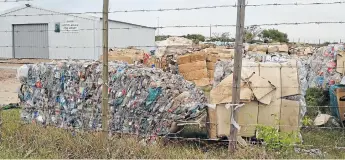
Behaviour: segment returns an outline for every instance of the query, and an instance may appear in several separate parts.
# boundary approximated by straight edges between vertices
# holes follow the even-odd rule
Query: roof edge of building
[[[0,12],[0,16],[8,14],[19,11],[23,9],[30,8],[38,9],[39,10],[43,10],[45,11],[59,14],[64,15],[65,13],[57,11],[56,11],[49,9],[45,9],[41,7],[35,6],[37,5],[33,5],[29,3],[27,4],[26,4],[16,7]],[[97,20],[102,20],[102,18],[100,17],[89,15],[85,15],[79,16],[81,15],[75,15],[72,13],[66,13],[66,15],[72,16],[74,17],[86,19],[93,20],[99,19]],[[150,27],[142,25],[130,23],[129,22],[125,22],[116,20],[109,19],[109,21],[126,24],[141,27],[143,28],[156,29],[155,27]]]
[[[141,25],[131,23],[127,22],[120,21],[111,19],[107,19],[110,21],[120,23],[131,25],[136,26],[143,28],[156,29],[156,27],[152,27]],[[101,20],[104,18],[100,18]]]

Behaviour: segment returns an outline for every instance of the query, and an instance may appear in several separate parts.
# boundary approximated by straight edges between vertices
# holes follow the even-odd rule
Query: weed
[[[276,128],[271,126],[265,126],[259,125],[257,128],[257,138],[264,140],[267,149],[275,151],[283,151],[292,150],[294,144],[300,143],[300,141],[296,133],[288,133],[278,132],[280,131]]]
[[[280,145],[277,146],[266,146],[266,148],[259,146],[251,146],[243,148],[238,148],[235,154],[229,154],[226,143],[221,147],[218,143],[204,145],[200,142],[178,141],[168,141],[168,143],[163,143],[159,141],[154,145],[149,145],[145,146],[137,142],[136,137],[121,135],[117,135],[111,138],[108,143],[103,143],[99,134],[86,133],[79,133],[73,134],[69,131],[58,128],[50,127],[44,128],[40,126],[32,124],[23,125],[20,120],[19,115],[19,110],[8,110],[1,113],[2,124],[1,128],[2,140],[0,143],[0,157],[4,159],[9,158],[51,159],[84,158],[96,159],[97,158],[106,158],[127,159],[131,158],[160,159],[228,159],[232,158],[241,159],[248,159],[299,158],[297,159],[316,158],[303,154],[298,154],[291,150],[291,147],[285,149],[286,144],[293,144],[295,140],[292,136],[281,134],[277,134],[277,130],[271,128],[263,129],[260,136],[267,140]],[[345,153],[341,150],[333,148],[327,148],[322,146],[344,146],[345,142],[345,136],[342,131],[324,130],[310,130],[306,131],[302,130],[303,137],[305,145],[311,145],[321,149],[328,153],[325,158],[345,158]],[[196,132],[196,128],[186,128],[185,131],[192,131]],[[199,132],[206,132],[201,130]]]
[[[305,126],[311,126],[313,122],[311,118],[308,116],[304,116],[302,120],[302,125]]]

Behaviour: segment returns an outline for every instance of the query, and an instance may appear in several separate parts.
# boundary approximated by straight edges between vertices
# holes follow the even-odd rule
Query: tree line
[[[287,43],[289,42],[288,35],[276,29],[262,29],[259,27],[255,26],[245,27],[244,33],[243,42],[250,43],[269,43],[276,42]],[[229,32],[225,32],[223,33],[213,33],[213,34],[210,38],[206,38],[206,37],[200,34],[189,34],[181,36],[182,37],[193,40],[194,43],[205,42],[235,42],[235,38],[231,36]],[[156,41],[160,41],[165,40],[170,37],[172,36],[169,35],[158,35],[160,36],[156,36]]]

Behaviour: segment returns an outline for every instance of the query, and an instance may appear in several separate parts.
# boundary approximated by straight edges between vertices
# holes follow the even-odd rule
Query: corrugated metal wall
[[[98,60],[102,52],[102,22],[100,18],[84,15],[78,15],[78,16],[62,14],[56,15],[48,15],[52,13],[43,9],[38,9],[34,7],[29,7],[19,10],[15,10],[4,17],[0,17],[0,30],[9,31],[9,32],[0,32],[0,46],[10,46],[8,47],[0,47],[0,58],[35,58],[64,59],[93,59]],[[136,29],[109,29],[109,46],[113,48],[116,47],[141,46],[155,46],[155,29],[143,28],[133,25],[127,23],[123,23],[115,21],[109,21],[109,28],[138,28]],[[79,24],[79,32],[54,32],[56,22],[57,23],[65,23],[68,21],[72,21]],[[15,26],[15,30],[36,30],[40,26],[30,24],[49,24],[41,27],[48,28],[48,33],[44,32],[38,33],[33,32],[25,33],[20,33],[20,35],[15,35],[11,32]],[[43,15],[41,16],[12,16],[14,15]],[[148,47],[141,47],[148,52],[152,49]],[[35,48],[21,47],[19,46],[36,46]],[[23,40],[28,40],[24,44]],[[45,46],[45,48],[40,48],[40,46]]]
[[[48,28],[48,24],[24,24],[16,25],[18,24],[14,25],[13,26],[13,50],[14,58],[37,58],[48,59],[49,57]]]

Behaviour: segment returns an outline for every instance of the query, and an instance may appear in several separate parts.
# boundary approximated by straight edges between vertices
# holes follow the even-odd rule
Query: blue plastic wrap
[[[330,98],[330,103],[331,107],[330,108],[332,115],[332,116],[336,117],[340,119],[340,115],[338,107],[337,95],[336,94],[336,89],[341,88],[345,88],[345,85],[332,85],[329,90]]]

